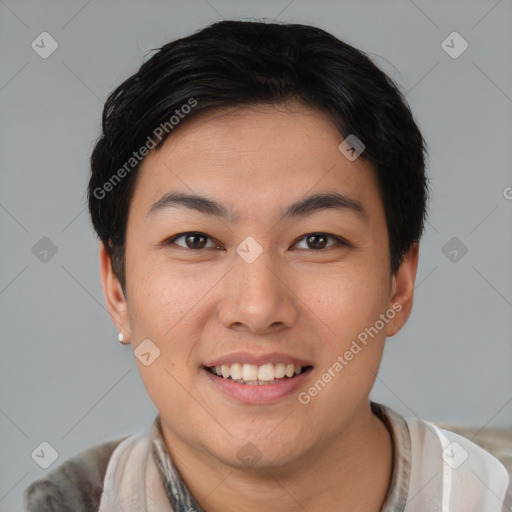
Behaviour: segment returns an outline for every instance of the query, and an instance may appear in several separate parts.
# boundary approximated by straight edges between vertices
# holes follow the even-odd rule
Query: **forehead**
[[[209,197],[226,205],[237,219],[249,215],[253,218],[282,211],[282,206],[286,206],[305,196],[330,191],[335,191],[362,203],[369,216],[383,214],[376,176],[372,165],[362,157],[350,162],[338,149],[343,137],[327,114],[293,103],[279,106],[264,105],[227,109],[200,114],[177,127],[159,150],[154,150],[145,158],[140,167],[131,208],[145,215],[160,198],[170,192],[181,192]]]

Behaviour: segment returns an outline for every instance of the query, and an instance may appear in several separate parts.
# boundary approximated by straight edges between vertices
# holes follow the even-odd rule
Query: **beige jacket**
[[[389,496],[381,512],[509,512],[512,508],[510,482],[506,469],[496,458],[464,437],[417,418],[405,419],[390,409],[378,404],[371,405],[390,429],[395,447],[394,471]],[[26,512],[80,512],[91,511],[112,512],[202,512],[198,506],[191,509],[192,498],[181,480],[166,480],[161,467],[157,467],[149,433],[143,432],[88,449],[54,470],[45,478],[33,483],[25,492]],[[173,510],[169,497],[171,493],[175,495]]]

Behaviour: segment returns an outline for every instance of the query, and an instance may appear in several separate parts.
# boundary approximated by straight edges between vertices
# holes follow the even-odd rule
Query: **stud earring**
[[[118,338],[119,342],[123,344],[124,338],[124,336],[122,332],[119,332],[118,334]]]

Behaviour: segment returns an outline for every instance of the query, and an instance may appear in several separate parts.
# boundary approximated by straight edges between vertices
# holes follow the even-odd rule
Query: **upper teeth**
[[[211,368],[218,375],[226,379],[231,377],[232,380],[255,381],[270,381],[281,378],[285,376],[290,377],[301,373],[303,367],[290,364],[280,363],[274,364],[270,363],[259,366],[251,364],[234,363],[230,365],[219,365]]]

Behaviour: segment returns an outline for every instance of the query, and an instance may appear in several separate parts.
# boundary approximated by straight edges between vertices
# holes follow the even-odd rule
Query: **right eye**
[[[168,239],[163,244],[167,246],[173,245],[177,245],[182,248],[189,249],[198,250],[206,248],[219,248],[218,244],[214,243],[212,239],[207,235],[203,233],[199,232],[185,232],[173,236]],[[214,245],[207,247],[208,239]],[[177,243],[178,240],[182,240],[184,243]]]

